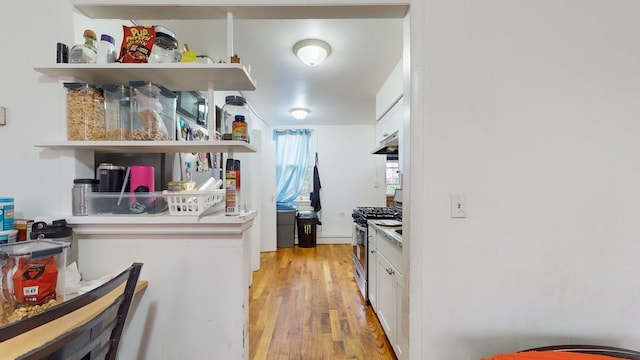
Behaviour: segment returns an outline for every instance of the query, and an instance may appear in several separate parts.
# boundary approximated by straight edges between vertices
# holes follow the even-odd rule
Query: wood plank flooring
[[[249,342],[250,360],[284,360],[385,359],[397,359],[371,307],[364,303],[353,277],[351,255],[351,245],[318,245],[314,248],[278,248],[276,252],[262,253],[260,271],[254,272],[253,283],[250,289],[249,330]]]

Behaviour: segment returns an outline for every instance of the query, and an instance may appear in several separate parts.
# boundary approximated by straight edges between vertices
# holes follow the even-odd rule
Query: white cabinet
[[[403,307],[404,275],[400,272],[396,272],[394,277],[395,281],[395,286],[394,290],[395,294],[395,326],[396,330],[395,335],[395,340],[393,345],[396,355],[398,359],[403,359],[404,346],[402,330],[404,326],[403,318],[404,320]]]
[[[367,251],[369,252],[367,260],[368,262],[368,276],[367,280],[368,290],[368,295],[369,301],[375,312],[377,308],[377,287],[378,289],[377,282],[378,273],[377,268],[377,232],[375,227],[369,224],[368,229],[368,246]]]
[[[398,227],[380,227],[370,223],[369,228],[369,300],[380,322],[382,327],[398,358],[402,358],[403,348],[400,334],[403,324],[403,313],[402,309],[404,280],[402,260],[402,250],[396,236],[391,235]]]
[[[389,110],[389,111],[380,118],[377,123],[376,128],[376,142],[378,143],[387,137],[395,132],[400,132],[402,125],[403,98],[401,97]]]
[[[376,265],[378,273],[377,283],[378,299],[378,306],[376,313],[381,324],[392,346],[394,346],[396,338],[395,333],[396,325],[395,321],[396,317],[395,304],[395,280],[394,278],[395,270],[385,257],[379,253],[378,253]]]

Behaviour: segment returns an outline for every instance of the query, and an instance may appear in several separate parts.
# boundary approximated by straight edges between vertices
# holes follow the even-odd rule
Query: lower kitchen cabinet
[[[401,260],[401,248],[386,236],[384,230],[375,226],[369,226],[369,300],[397,357],[402,360],[404,348],[400,333],[404,324],[402,309],[403,300],[404,274],[400,271],[402,267]]]
[[[402,308],[403,310],[403,302],[404,276],[401,272],[396,272],[394,278],[395,282],[395,286],[394,290],[395,294],[395,326],[396,330],[395,341],[391,343],[394,348],[396,355],[398,359],[403,359],[404,344],[402,336],[402,331],[404,324],[403,320],[404,318]]]
[[[384,256],[378,253],[376,265],[378,274],[377,283],[378,299],[376,313],[381,324],[391,344],[395,349],[394,342],[395,344],[396,312],[395,305],[396,301],[395,290],[395,281],[394,277],[395,271],[391,265]]]
[[[368,289],[368,299],[375,312],[377,308],[377,238],[377,232],[374,226],[368,225],[368,245],[367,250],[369,253],[367,258],[368,264],[368,275],[367,279]]]

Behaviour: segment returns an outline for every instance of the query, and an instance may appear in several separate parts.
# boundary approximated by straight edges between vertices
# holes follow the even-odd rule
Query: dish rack
[[[225,193],[225,189],[215,189],[217,190],[197,191],[184,191],[176,192],[162,191],[167,201],[170,215],[189,216],[198,216],[202,215],[206,212],[213,212],[217,207],[216,205],[224,203]]]

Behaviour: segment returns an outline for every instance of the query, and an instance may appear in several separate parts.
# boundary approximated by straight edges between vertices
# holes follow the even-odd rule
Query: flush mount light
[[[293,49],[294,54],[305,64],[309,66],[316,66],[320,64],[330,53],[331,49],[330,45],[326,42],[322,40],[316,39],[306,39],[297,42],[294,46]]]
[[[302,120],[306,118],[310,112],[310,110],[306,108],[294,108],[290,110],[290,112],[295,119]]]

